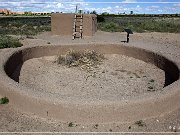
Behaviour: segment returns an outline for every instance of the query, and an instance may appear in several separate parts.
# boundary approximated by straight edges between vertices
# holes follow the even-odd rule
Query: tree
[[[26,11],[23,13],[26,15],[28,15],[28,12]]]
[[[94,9],[90,14],[94,14],[97,15],[97,13]]]
[[[103,16],[108,15],[110,14],[108,12],[104,12],[100,15],[105,15]]]

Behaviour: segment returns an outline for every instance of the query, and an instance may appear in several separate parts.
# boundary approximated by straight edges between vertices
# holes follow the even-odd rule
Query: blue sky
[[[131,10],[135,13],[144,14],[144,13],[149,14],[164,14],[179,13],[180,15],[180,0],[0,0],[0,9],[6,8],[17,12],[25,11],[40,12],[75,12],[75,8],[78,3],[78,8],[86,12],[95,10],[99,13],[105,12],[112,13],[130,13]]]

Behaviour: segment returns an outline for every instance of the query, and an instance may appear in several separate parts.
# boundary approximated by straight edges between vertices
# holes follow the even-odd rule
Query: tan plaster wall
[[[55,35],[72,35],[73,33],[73,24],[74,14],[70,14],[54,13],[56,14],[52,14],[51,19],[51,26],[52,34]],[[97,31],[97,20],[96,15],[90,14],[83,14],[83,36],[93,36],[96,31]]]
[[[21,48],[14,51],[7,51],[0,60],[0,94],[3,96],[7,96],[10,100],[10,104],[19,110],[25,112],[32,113],[45,118],[50,118],[59,119],[62,121],[71,121],[91,123],[120,122],[125,122],[134,121],[138,119],[144,119],[149,118],[167,113],[179,107],[180,97],[180,85],[178,64],[173,62],[162,56],[152,52],[142,49],[132,47],[128,47],[119,45],[73,45],[69,46],[65,45],[63,46],[42,46],[26,48]],[[109,103],[88,103],[77,104],[73,102],[66,103],[60,101],[55,103],[53,94],[51,98],[54,100],[49,100],[49,98],[44,95],[39,91],[35,91],[30,88],[25,87],[14,81],[11,76],[14,70],[25,61],[29,59],[38,57],[56,55],[60,53],[64,54],[69,48],[76,50],[83,51],[84,49],[95,50],[104,54],[120,54],[125,55],[136,58],[155,65],[165,71],[166,76],[167,86],[163,88],[164,90],[159,94],[151,97],[119,102]]]

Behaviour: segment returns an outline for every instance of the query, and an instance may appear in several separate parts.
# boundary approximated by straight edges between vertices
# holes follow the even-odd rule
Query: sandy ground
[[[0,105],[0,132],[20,132],[25,131],[30,132],[171,132],[168,134],[172,134],[172,132],[180,132],[180,109],[178,108],[169,113],[160,115],[155,118],[146,119],[142,121],[142,126],[136,124],[138,120],[133,122],[127,123],[99,123],[89,124],[77,123],[73,121],[61,122],[61,121],[39,118],[32,114],[28,114],[22,113],[14,109],[11,105],[7,104],[8,105]],[[135,33],[132,35],[130,35],[130,44],[120,42],[126,40],[126,33],[114,33],[102,32],[98,31],[94,37],[86,37],[83,39],[71,40],[71,36],[63,37],[56,36],[52,36],[51,33],[44,33],[37,36],[33,39],[26,39],[21,42],[26,46],[46,45],[51,44],[55,45],[66,44],[72,44],[95,43],[102,43],[106,44],[111,43],[121,43],[126,46],[133,46],[148,49],[162,54],[163,56],[164,54],[169,58],[174,59],[178,62],[180,62],[180,34],[162,33]],[[136,78],[135,76],[131,76],[134,78],[130,78],[130,74],[128,75],[124,72],[120,72],[121,75],[122,73],[124,77],[132,80],[132,83],[136,83],[138,86],[137,80],[140,80],[139,82],[140,84],[144,81],[140,79],[144,77]],[[150,78],[146,80],[153,79],[160,85],[157,87],[162,87],[161,84],[163,80],[161,78],[157,78],[157,76],[151,76],[143,70],[144,74]],[[29,60],[26,64],[36,61],[36,64],[43,64],[47,59],[42,60],[43,58],[30,61]],[[114,81],[119,73],[114,73],[115,68],[109,72],[108,76],[111,75]],[[155,69],[148,72],[155,72],[162,75],[161,71]],[[136,73],[131,68],[125,71],[131,71],[131,73]],[[45,68],[57,68],[55,64],[54,66]],[[124,57],[123,59],[117,59],[119,60],[128,59]],[[142,63],[136,68],[139,69]],[[133,62],[139,62],[133,60]],[[62,69],[63,67],[57,67]],[[56,74],[55,72],[50,74]],[[145,65],[146,66],[152,66],[150,65]],[[120,70],[122,71],[122,66]],[[137,72],[137,73],[139,77],[139,73]],[[49,73],[46,74],[50,75]]]
[[[30,59],[23,64],[21,71],[19,82],[23,85],[27,86],[38,91],[44,94],[51,94],[56,95],[55,97],[65,102],[76,102],[81,103],[99,101],[97,102],[102,102],[119,101],[125,99],[139,98],[143,96],[149,96],[152,94],[156,94],[156,92],[161,92],[164,82],[165,75],[163,71],[156,67],[152,65],[136,59],[120,55],[115,54],[111,55],[106,55],[101,65],[96,68],[92,68],[91,71],[84,70],[79,67],[69,67],[61,65],[54,63],[56,57],[46,57]]]

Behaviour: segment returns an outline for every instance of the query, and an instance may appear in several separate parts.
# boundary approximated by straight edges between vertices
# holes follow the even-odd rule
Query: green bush
[[[51,21],[49,17],[40,17],[36,18],[22,17],[21,18],[17,17],[9,17],[5,18],[0,18],[0,23],[1,21],[0,28],[0,34],[7,35],[24,35],[29,36],[36,35],[41,32],[47,31],[51,31]]]
[[[73,127],[74,125],[73,121],[72,123],[71,121],[68,125],[68,127]]]
[[[22,45],[19,41],[19,40],[14,38],[10,36],[4,35],[0,35],[0,49],[7,48],[12,48],[21,47]]]
[[[180,26],[180,19],[171,17],[173,18],[151,17],[116,17],[100,16],[102,17],[106,20],[103,22],[99,22],[98,25],[98,29],[104,31],[111,32],[115,32],[119,31],[119,32],[123,31],[124,28],[128,28],[135,32],[156,32],[162,32],[179,33],[180,31],[180,29],[178,29]]]
[[[97,16],[97,22],[105,22],[105,18],[102,16]]]
[[[0,99],[0,104],[8,104],[9,103],[9,99],[6,97]]]
[[[117,23],[111,22],[107,22],[99,24],[99,29],[103,31],[110,32],[118,32],[123,30]]]
[[[142,127],[146,126],[146,123],[144,121],[140,120],[138,121],[137,121],[134,123],[140,127]]]

